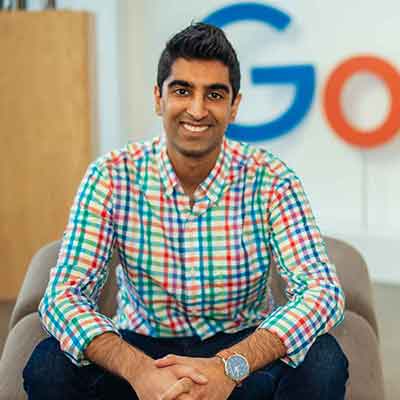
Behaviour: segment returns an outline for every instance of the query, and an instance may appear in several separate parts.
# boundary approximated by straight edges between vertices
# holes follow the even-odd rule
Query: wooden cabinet
[[[89,13],[61,11],[29,12],[0,12],[0,300],[11,299],[16,297],[32,255],[43,245],[62,236],[77,187],[92,157],[92,100],[91,79],[93,68],[91,53],[92,17]]]

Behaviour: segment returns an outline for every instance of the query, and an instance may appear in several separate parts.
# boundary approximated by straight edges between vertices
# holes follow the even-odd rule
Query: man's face
[[[200,158],[207,156],[213,156],[217,157],[223,137],[228,125],[235,119],[240,101],[240,95],[237,95],[232,105],[233,94],[229,79],[229,68],[222,63],[214,60],[188,60],[179,57],[172,66],[170,76],[164,81],[161,96],[157,85],[154,90],[156,111],[162,117],[167,140],[167,148],[170,157],[178,154],[185,157]]]

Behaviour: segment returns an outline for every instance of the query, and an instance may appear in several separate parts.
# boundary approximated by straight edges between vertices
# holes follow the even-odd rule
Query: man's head
[[[211,162],[217,158],[226,128],[236,117],[241,97],[239,92],[240,84],[240,74],[239,65],[235,52],[222,31],[214,26],[199,23],[190,26],[177,34],[169,40],[160,58],[158,70],[157,83],[154,89],[156,112],[162,117],[167,140],[167,148],[169,156],[173,158],[175,162],[182,157],[207,159]]]
[[[164,82],[171,73],[171,67],[178,58],[183,58],[187,60],[191,60],[195,59],[202,60],[216,60],[228,67],[229,73],[229,78],[233,94],[232,100],[233,102],[239,92],[241,78],[240,67],[236,52],[221,29],[212,25],[201,23],[197,23],[191,25],[175,35],[168,41],[159,59],[157,75],[157,84],[162,96],[162,87]]]

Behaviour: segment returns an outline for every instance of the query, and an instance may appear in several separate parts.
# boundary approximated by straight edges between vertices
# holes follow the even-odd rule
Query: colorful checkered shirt
[[[101,157],[90,165],[82,181],[73,204],[56,265],[51,269],[49,285],[39,308],[41,319],[46,330],[59,340],[62,349],[76,365],[88,365],[83,351],[94,337],[109,331],[117,333],[119,329],[129,329],[142,334],[157,337],[199,336],[203,340],[221,331],[234,332],[253,326],[267,329],[277,335],[288,349],[283,361],[295,367],[303,360],[309,348],[317,336],[326,332],[343,320],[344,296],[333,265],[329,263],[325,246],[299,179],[283,162],[266,150],[225,139],[214,168],[195,191],[193,208],[181,186],[166,152],[164,136],[142,143],[129,143],[123,148]],[[100,313],[96,304],[108,274],[107,266],[114,246],[118,249],[121,265],[117,270],[118,284],[118,305],[115,317],[110,319]],[[287,305],[276,306],[267,283],[272,262],[276,263],[279,273],[287,283]]]

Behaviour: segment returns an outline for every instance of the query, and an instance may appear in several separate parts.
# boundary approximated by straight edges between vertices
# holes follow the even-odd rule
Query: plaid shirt
[[[284,163],[267,151],[225,139],[214,168],[196,190],[194,206],[190,208],[189,197],[185,195],[166,152],[165,138],[158,138],[144,143],[129,143],[123,148],[105,155],[90,165],[76,195],[64,235],[56,266],[52,268],[48,287],[38,310],[45,329],[60,341],[61,348],[76,365],[90,364],[82,352],[97,335],[110,331],[118,334],[118,329],[130,329],[141,334],[157,337],[198,336],[205,339],[220,331],[235,332],[251,326],[268,329],[279,337],[288,349],[283,361],[292,366],[298,365],[317,336],[326,332],[343,320],[344,296],[333,265],[329,263],[325,246],[299,179]],[[108,275],[107,264],[114,246],[118,248],[121,264],[117,270],[119,291],[117,314],[112,320],[99,313],[96,303]],[[267,282],[272,260],[276,262],[280,274],[287,283],[288,304],[275,307]]]

